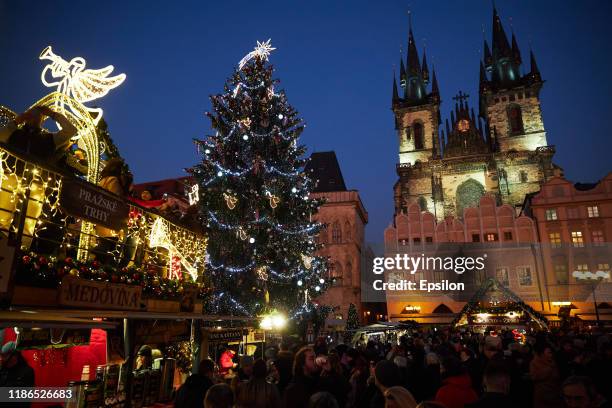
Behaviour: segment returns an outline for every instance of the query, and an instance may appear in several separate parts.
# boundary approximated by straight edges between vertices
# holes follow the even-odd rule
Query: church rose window
[[[463,210],[466,208],[477,207],[480,201],[480,198],[484,195],[485,191],[483,185],[477,181],[473,179],[469,179],[457,187],[456,194],[456,198],[457,214],[459,217],[463,217]]]

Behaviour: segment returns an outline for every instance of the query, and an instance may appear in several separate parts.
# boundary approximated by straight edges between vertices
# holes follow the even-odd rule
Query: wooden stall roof
[[[71,317],[60,312],[54,311],[18,310],[10,310],[8,311],[0,311],[0,327],[10,327],[15,326],[29,328],[90,328],[111,329],[117,326],[116,322],[93,320],[93,318],[85,318]]]

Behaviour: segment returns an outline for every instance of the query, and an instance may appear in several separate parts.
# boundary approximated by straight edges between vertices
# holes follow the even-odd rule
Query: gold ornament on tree
[[[267,270],[266,266],[263,266],[256,268],[255,271],[259,280],[267,280],[268,277]]]
[[[250,129],[251,121],[251,119],[247,117],[247,118],[240,120],[239,119],[239,123],[243,126],[248,129]]]
[[[304,265],[306,269],[310,269],[312,265],[313,257],[302,254],[302,260]]]
[[[270,205],[273,209],[277,207],[278,203],[280,202],[280,198],[277,196],[276,196],[269,192],[267,192],[267,195],[270,201]]]
[[[238,200],[237,196],[231,193],[223,193],[223,196],[225,200],[226,204],[229,209],[234,209]]]
[[[247,235],[242,226],[239,226],[237,232],[237,238],[238,236],[241,240],[245,240],[247,239]]]

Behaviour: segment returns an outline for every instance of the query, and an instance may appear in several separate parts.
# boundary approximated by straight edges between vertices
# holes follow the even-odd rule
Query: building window
[[[519,179],[521,183],[525,183],[528,182],[528,176],[527,172],[523,170],[519,172]]]
[[[509,277],[508,268],[504,267],[498,267],[500,268],[496,268],[496,277],[499,282],[504,286],[509,286]]]
[[[510,231],[505,231],[504,234],[504,241],[512,241],[513,237],[512,232]]]
[[[549,221],[557,220],[558,219],[557,215],[557,211],[554,207],[553,209],[547,209],[545,213],[546,220]]]
[[[482,241],[480,239],[480,235],[478,234],[472,234],[472,242],[478,242]]]
[[[332,285],[337,286],[341,285],[342,281],[343,272],[341,264],[337,262],[332,265],[330,265],[330,277],[332,281]]]
[[[589,218],[594,218],[599,217],[599,213],[598,206],[588,206],[587,209]]]
[[[599,230],[594,230],[596,231],[592,231],[592,241],[594,246],[604,246],[604,242],[605,242],[603,234],[603,231]]]
[[[493,241],[498,241],[498,237],[497,233],[487,233],[486,236],[486,241],[492,242]]]
[[[483,268],[483,270],[475,270],[474,273],[474,283],[477,285],[482,285],[484,282],[486,278],[486,272]]]
[[[510,134],[520,134],[524,133],[523,126],[523,122],[521,108],[517,105],[511,105],[508,110],[508,119],[510,127]]]
[[[428,235],[425,239],[425,242],[428,243],[433,243],[433,237],[429,236]]]
[[[575,266],[575,270],[582,273],[589,272],[589,269],[588,264],[576,264]],[[576,281],[580,281],[579,278],[576,278]]]
[[[345,227],[344,231],[345,231],[347,243],[348,241],[349,243],[352,237],[351,230],[352,230],[351,225],[348,220],[345,223]]]
[[[609,263],[599,263],[597,267],[597,271],[607,272],[608,274],[608,278],[603,279],[604,281],[609,282],[610,280],[610,267]]]
[[[561,246],[561,236],[559,232],[551,232],[553,233],[549,233],[549,241],[552,249],[553,248],[560,248]]]
[[[340,223],[336,221],[333,225],[332,230],[332,242],[335,243],[340,243],[342,240],[342,233]]]
[[[520,287],[521,286],[531,286],[532,284],[532,279],[531,268],[528,266],[519,266],[521,267],[517,267],[517,273]]]
[[[413,126],[414,140],[415,146],[415,150],[419,150],[424,148],[424,136],[423,125],[420,123],[414,123]]]
[[[572,207],[567,209],[567,213],[568,219],[575,219],[579,218],[579,208],[576,207]]]
[[[345,282],[347,286],[352,286],[356,283],[353,282],[353,269],[352,264],[350,261],[346,263],[346,268],[344,276],[344,282]]]
[[[567,266],[563,264],[558,264],[554,266],[554,267],[556,279],[557,284],[568,284],[569,280],[569,277],[567,271]]]
[[[421,243],[421,239],[420,237],[417,237],[413,238],[413,243],[415,244],[419,244]]]
[[[571,233],[572,241],[572,245],[575,247],[584,247],[584,240],[583,236],[582,231],[572,231]]]

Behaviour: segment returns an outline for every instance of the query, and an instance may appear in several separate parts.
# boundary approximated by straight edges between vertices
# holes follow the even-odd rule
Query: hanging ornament
[[[306,269],[310,269],[312,265],[312,263],[313,257],[302,254],[302,261]]]
[[[226,204],[229,209],[234,209],[238,200],[237,196],[231,193],[223,193],[223,196],[225,200]]]
[[[254,175],[258,175],[261,170],[262,164],[261,156],[257,155],[254,160],[253,163],[253,173]]]
[[[266,194],[268,197],[270,201],[270,205],[273,209],[277,207],[278,203],[280,202],[280,198],[279,197],[274,195],[268,191]]]
[[[257,277],[258,280],[262,280],[263,281],[267,280],[268,277],[267,268],[266,266],[259,266],[261,267],[257,267],[255,270]]]
[[[268,86],[267,92],[267,96],[270,98],[274,97],[275,96],[274,89],[273,85],[272,84],[269,88]]]
[[[241,240],[245,240],[247,239],[247,235],[242,226],[239,226],[237,232],[237,238],[238,236]]]
[[[250,129],[251,124],[251,120],[248,116],[247,118],[240,120],[239,121],[240,124],[247,129]]]
[[[263,118],[260,122],[261,127],[266,128],[269,126],[269,120],[267,118]]]

